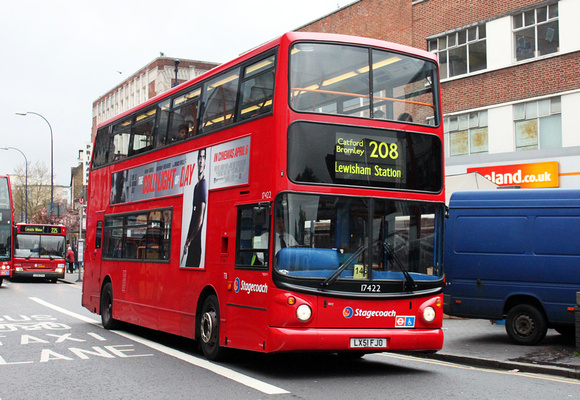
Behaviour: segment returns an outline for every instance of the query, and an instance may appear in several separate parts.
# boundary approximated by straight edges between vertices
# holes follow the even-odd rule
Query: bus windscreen
[[[293,109],[300,112],[330,114],[379,119],[434,126],[439,126],[437,107],[437,67],[435,63],[415,57],[411,57],[400,53],[347,45],[312,43],[296,43],[291,52],[291,80],[290,103]]]

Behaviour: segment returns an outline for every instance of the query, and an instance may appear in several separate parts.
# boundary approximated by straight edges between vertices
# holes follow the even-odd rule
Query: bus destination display
[[[47,234],[60,234],[63,228],[56,226],[34,225],[24,225],[22,226],[21,227],[21,233],[31,233],[38,234],[42,233]]]
[[[367,137],[363,138],[358,135],[343,133],[336,133],[335,156],[335,163],[334,168],[335,178],[349,180],[393,181],[404,179],[404,172],[402,166],[404,161],[403,156],[400,152],[401,147],[396,138],[371,138]]]

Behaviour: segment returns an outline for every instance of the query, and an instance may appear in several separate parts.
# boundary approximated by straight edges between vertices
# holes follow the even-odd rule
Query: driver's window
[[[236,268],[268,269],[270,232],[269,228],[270,210],[270,205],[247,205],[238,208],[237,230],[236,263]]]

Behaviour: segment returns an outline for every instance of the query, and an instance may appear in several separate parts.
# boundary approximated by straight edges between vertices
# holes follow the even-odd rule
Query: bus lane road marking
[[[202,368],[256,390],[269,395],[282,394],[287,394],[291,392],[237,372],[219,365],[214,364],[207,360],[191,355],[124,331],[112,330],[111,331],[132,341],[136,342],[167,355],[174,357],[195,366]],[[68,310],[34,297],[30,297],[30,299],[42,305],[77,319],[94,325],[101,326],[100,322]]]

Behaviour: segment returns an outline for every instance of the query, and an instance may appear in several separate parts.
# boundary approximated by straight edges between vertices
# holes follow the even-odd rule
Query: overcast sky
[[[225,62],[252,48],[352,3],[353,0],[135,0],[0,0],[0,39],[2,55],[0,65],[0,147],[15,147],[24,152],[30,164],[42,161],[50,169],[50,131],[46,122],[36,115],[16,116],[16,112],[32,111],[43,115],[52,127],[54,142],[54,161],[55,185],[70,185],[70,168],[77,165],[78,149],[91,138],[92,102],[163,53],[169,57],[218,62]],[[15,165],[24,165],[24,158],[15,150],[0,150],[0,175],[13,173]]]

